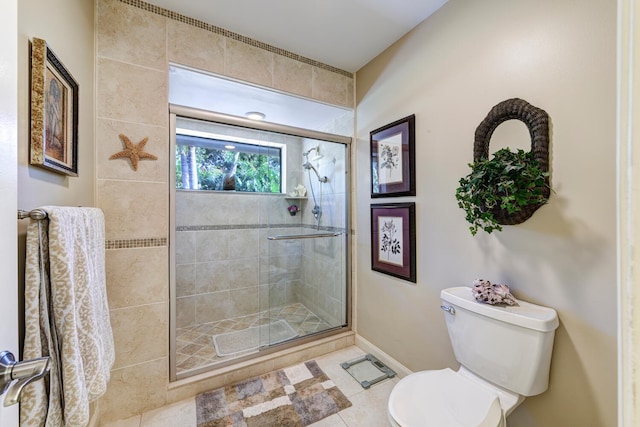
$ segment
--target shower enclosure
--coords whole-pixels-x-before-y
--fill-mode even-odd
[[[171,230],[170,239],[171,261],[171,379],[178,379],[318,337],[339,332],[348,326],[349,251],[348,194],[349,137],[265,123],[190,108],[171,106],[171,117],[173,161],[171,177]]]

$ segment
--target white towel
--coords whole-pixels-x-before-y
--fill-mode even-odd
[[[24,388],[21,400],[21,426],[72,427],[83,427],[89,424],[89,403],[105,393],[115,355],[106,292],[104,215],[98,208],[42,207],[49,219],[38,221],[32,220],[28,227],[25,280],[25,332],[24,359],[46,356],[51,356],[51,371],[46,381],[37,381]]]

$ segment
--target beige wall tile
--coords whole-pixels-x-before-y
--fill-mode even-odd
[[[196,286],[196,264],[176,264],[175,270],[176,290],[176,296],[178,297],[191,296],[195,294]]]
[[[162,126],[168,126],[168,97],[167,72],[154,70],[99,57],[97,65],[97,117],[113,119]]]
[[[106,251],[106,268],[107,290],[110,308],[114,309],[152,303],[168,301],[168,252],[166,247],[151,248],[117,249]]]
[[[230,220],[234,220],[241,212],[234,203],[230,202],[230,197],[235,196],[221,193],[190,191],[176,191],[176,226],[222,225],[228,225]],[[211,208],[215,205],[215,209]]]
[[[259,287],[257,286],[247,288],[237,289],[231,289],[228,302],[228,317],[238,317],[257,313],[259,309]]]
[[[347,95],[346,106],[352,108],[355,106],[355,83],[354,78],[348,78],[347,76]],[[351,124],[350,129],[354,126]]]
[[[167,356],[168,352],[168,307],[167,302],[112,310],[110,314],[116,352],[116,361],[114,365],[114,369],[145,362]]]
[[[270,52],[238,41],[231,39],[227,39],[226,43],[225,62],[225,75],[269,87],[272,85],[273,77],[273,60],[274,54]]]
[[[196,294],[202,294],[215,292],[229,289],[229,266],[228,261],[225,260],[221,261],[217,261],[201,263],[196,264]]]
[[[314,99],[338,105],[345,106],[349,105],[347,102],[347,77],[318,67],[313,67],[313,90],[312,95]]]
[[[176,264],[191,264],[195,263],[196,257],[196,231],[177,231],[175,238],[175,260]]]
[[[228,285],[230,289],[247,287],[252,286],[257,286],[259,282],[259,265],[258,258],[251,259],[229,260],[228,263],[228,273],[227,275]]]
[[[175,191],[175,216],[176,226],[190,226],[197,225],[196,218],[198,210],[197,204],[198,200],[194,197],[196,193],[189,191]]]
[[[161,237],[166,237],[168,228],[168,192],[165,184],[159,183],[98,180],[97,189],[97,205],[104,211],[105,217],[106,236],[108,240],[115,239],[123,239]]]
[[[97,36],[97,55],[156,69],[163,70],[167,69],[166,52],[166,46],[165,17],[141,9],[116,0],[98,0],[96,32]]]
[[[120,369],[112,370],[109,385],[106,393],[101,399],[99,407],[101,415],[101,422],[105,423],[120,419],[124,419],[161,406],[166,404],[168,377],[168,358],[164,358]]]
[[[304,96],[314,96],[321,101],[345,105],[349,96],[349,79],[324,70],[315,71],[309,66],[236,41],[137,9],[115,0],[99,0],[97,16],[97,39],[98,59],[96,71],[97,99],[97,204],[105,211],[108,239],[162,237],[167,235],[168,192],[166,187],[168,167],[167,110],[167,60]],[[119,267],[109,271],[110,299],[118,352],[117,367],[141,361],[138,365],[115,369],[100,411],[103,422],[125,418],[165,404],[167,386],[166,331],[168,320],[166,303],[152,304],[159,297],[166,301],[167,278],[166,269],[167,248],[142,248],[108,251],[109,264]],[[198,273],[194,265],[184,266],[179,285],[181,297],[176,302],[178,327],[258,312],[258,266],[252,262],[262,241],[257,230],[243,230],[237,234],[230,232],[226,257],[232,260],[243,259],[225,270],[233,275],[218,282],[227,287],[231,285],[244,288],[185,297],[196,290]],[[289,217],[282,199],[232,194],[210,194],[206,196],[179,192],[176,205],[178,225],[258,224],[262,220],[295,223],[300,217]],[[158,161],[142,161],[135,174],[125,160],[107,161],[109,156],[121,148],[118,133],[123,133],[136,143],[148,135],[147,151],[160,157]],[[279,256],[275,266],[292,268],[273,289],[275,301],[284,303],[293,292],[287,281],[297,277],[301,256]],[[219,380],[202,380],[194,386],[169,391],[172,401],[215,387]],[[177,247],[178,256],[196,262],[196,234],[179,232],[177,237],[191,235]],[[252,368],[231,372],[224,383],[272,370],[275,363],[269,361]],[[318,353],[310,352],[297,355],[300,362],[305,355]],[[289,171],[300,173],[300,164]],[[206,248],[200,245],[198,253],[207,253]],[[145,277],[149,283],[137,285]],[[161,359],[145,362],[156,355]],[[165,49],[165,28],[168,35]],[[212,200],[217,208],[210,209]]]
[[[196,299],[196,323],[198,324],[211,322],[221,320],[234,316],[229,316],[230,308],[229,291],[222,291],[220,292],[199,295]]]
[[[168,55],[171,62],[215,73],[222,74],[224,70],[225,37],[203,29],[198,28],[188,24],[169,19],[167,20],[168,46]]]
[[[220,260],[224,260],[228,258],[228,239],[229,233],[233,233],[236,231],[218,230],[206,230],[202,231],[196,231],[196,262],[204,262]]]
[[[230,231],[228,235],[228,258],[232,259],[256,258],[260,253],[260,229],[239,229]],[[264,242],[266,245],[266,238]]]
[[[176,298],[176,327],[185,327],[193,325],[196,323],[196,304],[197,296],[190,296],[188,297],[184,297]]]
[[[98,179],[113,179],[168,182],[168,169],[169,139],[167,129],[163,127],[142,125],[121,121],[98,119],[96,134],[96,162]],[[126,136],[134,144],[138,144],[145,138],[149,138],[144,147],[144,151],[157,157],[157,160],[141,159],[138,164],[138,170],[134,171],[131,161],[126,158],[108,160],[111,155],[123,150],[125,146],[119,134]]]
[[[274,53],[273,87],[277,89],[307,97],[311,97],[312,93],[312,66]]]
[[[260,307],[261,311],[271,308],[278,307],[282,307],[286,305],[294,303],[290,283],[284,281],[274,284],[260,286]]]

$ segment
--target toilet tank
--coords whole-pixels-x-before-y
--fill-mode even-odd
[[[475,301],[470,287],[456,287],[442,290],[441,295],[442,305],[450,338],[456,358],[464,367],[488,381],[506,389],[524,396],[532,396],[544,392],[548,387],[549,372],[555,331],[559,324],[557,314],[554,309],[520,301],[517,306],[491,305]]]

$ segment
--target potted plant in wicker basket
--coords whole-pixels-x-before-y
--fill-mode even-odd
[[[476,130],[474,144],[474,163],[470,164],[471,173],[459,181],[459,186],[456,191],[457,205],[466,212],[466,220],[471,224],[470,231],[474,236],[480,228],[488,233],[502,230],[501,225],[519,224],[530,218],[539,207],[546,203],[550,195],[548,154],[549,136],[549,118],[546,112],[518,98],[513,98],[501,102],[493,107]],[[503,122],[512,119],[521,120],[527,127],[531,137],[531,152],[520,150],[514,152],[507,148],[498,151],[489,160],[489,142],[494,130]]]
[[[543,170],[531,152],[520,150],[514,152],[507,148],[497,151],[492,159],[480,159],[469,165],[472,172],[460,180],[456,193],[457,205],[466,212],[466,220],[471,224],[470,229],[472,235],[476,234],[478,230],[482,229],[488,233],[502,230],[501,224],[507,223],[509,217],[515,218],[519,214],[531,213],[548,200],[549,192],[547,181],[548,173]]]

